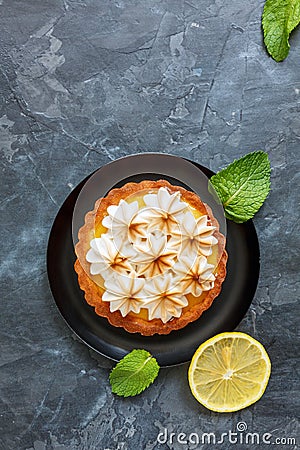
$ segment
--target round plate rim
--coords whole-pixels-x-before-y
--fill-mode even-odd
[[[57,221],[68,202],[77,190],[79,190],[75,198],[74,205],[79,194],[86,181],[99,169],[99,167],[94,171],[86,176],[83,180],[79,182],[65,199],[58,211],[53,222],[49,235],[47,250],[47,270],[49,286],[57,308],[61,316],[72,332],[87,346],[101,355],[114,361],[118,361],[120,358],[114,357],[91,344],[80,332],[79,330],[74,328],[68,319],[56,297],[55,293],[55,289],[52,276],[51,259],[51,249],[54,238],[54,232]],[[259,243],[255,227],[253,221],[250,220],[243,224],[239,224],[239,226],[250,227],[256,246],[257,260],[257,264],[255,278],[252,288],[251,298],[243,312],[242,317],[236,324],[234,328],[239,324],[249,308],[255,294],[259,278],[260,266],[260,258]],[[190,162],[205,173],[209,177],[215,173],[210,169],[196,162],[186,158],[182,158],[175,155],[167,154],[165,155],[176,157],[178,160],[183,159]],[[192,355],[187,358],[181,359],[164,365],[163,360],[160,361],[160,367],[169,367],[184,364],[190,361]],[[145,153],[140,153],[131,155],[127,155],[117,160],[121,160],[125,158],[150,154],[154,156],[158,154],[162,156],[162,153],[149,152]],[[229,228],[231,221],[227,221],[227,229]],[[227,332],[232,330],[223,330]],[[202,341],[199,341],[199,346]]]

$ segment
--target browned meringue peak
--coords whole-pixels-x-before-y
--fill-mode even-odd
[[[129,242],[133,243],[141,240],[142,239],[147,239],[148,234],[147,231],[148,226],[148,222],[144,216],[138,211],[132,218],[129,224],[128,225],[128,238]]]
[[[99,238],[95,238],[91,240],[90,245],[91,246],[86,255],[86,260],[91,263],[90,270],[91,275],[101,274],[104,278],[111,275],[110,271],[112,270],[121,273],[125,273],[128,271],[132,271],[132,265],[129,260],[136,254],[133,248],[124,241],[120,248],[113,239],[106,234],[104,234]]]
[[[147,223],[144,219],[139,217],[139,206],[137,201],[129,203],[122,199],[121,199],[118,205],[110,205],[107,210],[108,214],[102,221],[102,225],[108,229],[108,234],[114,238],[119,243],[125,240],[128,240],[132,242],[137,238],[146,237],[146,227]]]
[[[215,266],[207,263],[207,258],[200,254],[194,261],[191,261],[191,258],[187,256],[180,256],[180,258],[173,267],[173,270],[180,281],[181,286],[184,293],[190,293],[196,297],[200,296],[202,292],[212,289],[214,285],[215,277],[213,273]]]
[[[160,318],[164,324],[174,317],[180,317],[183,308],[188,305],[188,301],[182,291],[182,288],[170,272],[162,276],[158,276],[146,282],[144,286],[144,303],[143,308],[148,309],[148,316],[149,320],[156,318]]]
[[[188,205],[180,200],[181,196],[180,192],[177,192],[170,194],[166,188],[162,187],[154,194],[146,194],[143,198],[146,207],[140,214],[148,223],[150,228],[158,229],[171,235],[174,226],[178,226],[178,222],[183,212],[187,210]]]
[[[208,256],[212,254],[212,246],[218,243],[217,239],[213,235],[216,227],[208,225],[208,217],[205,215],[195,218],[193,214],[189,211],[183,214],[183,216],[180,222],[180,228],[174,228],[172,234],[173,238],[181,242],[182,249],[182,253],[186,254],[195,253],[201,254],[205,256]]]
[[[113,312],[119,310],[124,318],[129,312],[139,313],[141,308],[143,305],[143,288],[145,283],[145,279],[135,277],[134,273],[126,275],[128,276],[121,275],[117,277],[113,277],[106,280],[104,284],[106,290],[102,296],[102,301],[110,303],[110,311]]]
[[[146,277],[153,277],[162,274],[168,270],[173,266],[176,257],[178,253],[178,249],[177,242],[175,243],[171,240],[168,241],[166,236],[160,232],[155,233],[151,234],[150,233],[146,242],[140,241],[142,242],[134,244],[134,248],[137,252],[137,255],[132,258],[132,262],[138,265],[138,271],[139,275],[143,275]]]

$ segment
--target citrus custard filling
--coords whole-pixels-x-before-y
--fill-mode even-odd
[[[202,302],[207,292],[213,289],[218,272],[218,263],[224,248],[218,244],[216,229],[206,212],[196,208],[183,198],[180,191],[170,191],[166,185],[158,188],[142,189],[107,207],[100,221],[95,218],[94,227],[89,232],[85,255],[90,278],[96,284],[103,303],[108,303],[111,314],[117,311],[124,317],[134,317],[146,320],[160,319],[163,324],[181,316],[188,308]]]

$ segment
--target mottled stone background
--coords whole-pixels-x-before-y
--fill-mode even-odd
[[[156,438],[160,431],[192,433],[235,431],[238,422],[245,421],[250,432],[272,433],[273,437],[299,437],[299,381],[297,374],[299,307],[299,225],[298,216],[300,120],[300,29],[292,33],[290,54],[284,63],[275,63],[267,54],[263,46],[261,27],[262,0],[145,0],[0,0],[1,71],[0,134],[2,194],[1,205],[1,339],[0,450],[105,450],[244,448],[271,448],[266,445],[208,445],[158,444]],[[46,246],[51,225],[62,202],[79,181],[100,166],[123,155],[143,151],[160,151],[188,157],[216,171],[244,153],[260,149],[268,151],[272,166],[272,188],[269,198],[254,220],[261,246],[261,274],[258,289],[250,309],[238,329],[249,333],[266,345],[274,366],[267,391],[260,402],[236,414],[215,414],[204,409],[192,397],[186,381],[188,365],[161,370],[158,380],[141,396],[124,400],[111,395],[108,377],[111,362],[85,346],[72,333],[59,314],[49,289],[46,270]],[[281,444],[275,448],[298,448]]]

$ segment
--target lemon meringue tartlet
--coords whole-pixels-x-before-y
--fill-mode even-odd
[[[174,186],[165,180],[153,181],[146,180],[139,183],[127,183],[122,187],[111,190],[107,196],[96,201],[94,210],[86,213],[84,226],[79,230],[79,240],[75,248],[77,258],[75,265],[80,287],[84,292],[87,303],[93,307],[99,316],[106,317],[112,325],[123,328],[129,332],[137,332],[143,335],[166,334],[182,328],[199,318],[204,311],[208,309],[220,292],[226,273],[227,254],[225,248],[225,237],[219,232],[219,225],[208,205],[204,204],[196,194],[178,186]]]

